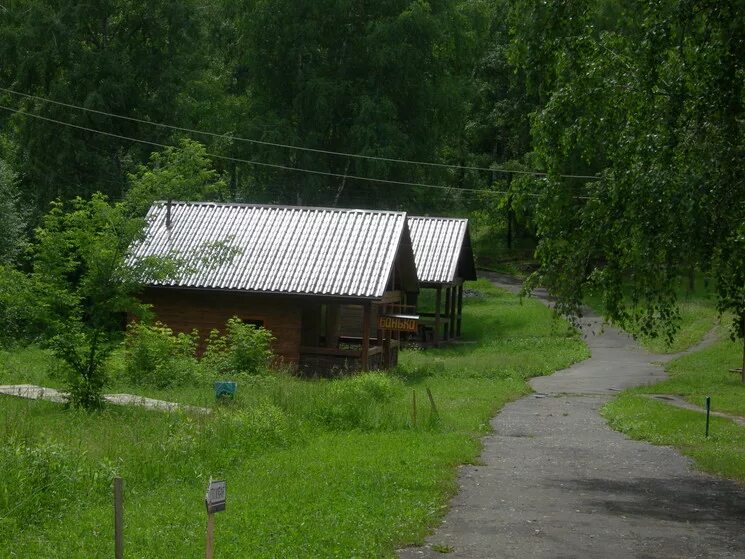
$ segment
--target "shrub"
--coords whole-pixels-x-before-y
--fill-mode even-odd
[[[350,378],[341,379],[330,381],[328,391],[316,405],[315,413],[318,420],[330,428],[341,429],[366,428],[374,428],[379,427],[381,417],[380,408],[392,399],[401,384],[383,373],[363,373]]]
[[[224,420],[229,427],[231,439],[242,446],[252,446],[256,448],[267,448],[277,446],[284,446],[288,443],[291,431],[289,419],[283,410],[276,405],[268,401],[262,401],[246,409],[227,414]]]
[[[149,325],[141,323],[132,323],[128,326],[124,343],[125,359],[124,374],[131,383],[138,385],[145,385],[162,388],[182,385],[195,382],[200,376],[198,363],[195,357],[198,337],[196,331],[190,334],[174,334],[171,329],[161,324]]]
[[[260,374],[266,371],[273,356],[271,349],[271,344],[274,338],[268,330],[251,324],[245,324],[239,318],[233,317],[226,324],[225,335],[216,330],[212,331],[207,341],[207,347],[202,361],[219,376],[234,376]]]

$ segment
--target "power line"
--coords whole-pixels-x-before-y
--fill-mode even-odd
[[[284,170],[346,179],[426,188],[458,192],[476,192],[488,194],[514,194],[508,191],[501,190],[466,188],[457,188],[448,186],[395,180],[344,174],[290,166],[250,160],[228,156],[206,153],[207,156],[218,159]],[[139,138],[135,138],[54,119],[22,110],[0,105],[0,109],[64,126],[128,141],[135,142],[162,148],[181,149],[176,146]],[[540,197],[539,193],[522,193],[529,196]],[[587,196],[573,196],[578,199],[591,199]]]
[[[224,139],[294,150],[352,158],[387,162],[398,164],[406,164],[450,169],[525,175],[544,177],[550,176],[547,172],[518,170],[513,170],[502,168],[492,168],[460,165],[374,156],[334,151],[266,141],[223,134],[155,122],[143,119],[108,112],[54,100],[0,87],[0,91],[23,97],[57,105],[111,117],[168,129]],[[569,174],[559,174],[558,177],[588,180],[599,180],[599,176],[593,175]]]

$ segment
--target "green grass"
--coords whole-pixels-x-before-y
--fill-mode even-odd
[[[427,351],[403,352],[398,371],[330,381],[305,380],[279,374],[249,379],[240,384],[238,401],[218,408],[210,416],[154,412],[136,408],[110,406],[95,415],[71,411],[51,403],[0,396],[0,557],[109,557],[112,552],[110,481],[115,473],[126,478],[126,555],[133,557],[202,557],[205,516],[202,498],[210,475],[228,480],[228,511],[217,516],[216,545],[218,557],[392,557],[397,546],[419,543],[441,517],[455,488],[456,465],[478,460],[481,436],[489,430],[489,419],[507,402],[530,391],[524,379],[560,368],[589,355],[579,338],[537,301],[523,302],[482,282],[471,285],[485,296],[465,300],[463,337],[475,343]],[[44,351],[30,349],[2,354],[2,382],[52,383],[42,371],[54,364]],[[170,400],[206,403],[213,399],[210,385],[155,391],[118,384],[111,391],[143,392]],[[424,387],[432,391],[440,415],[433,414]],[[412,391],[417,395],[417,421],[412,420]]]
[[[692,458],[698,468],[707,472],[739,480],[745,482],[745,429],[728,420],[712,417],[709,438],[705,437],[705,417],[702,413],[681,409],[634,394],[627,393],[606,405],[601,412],[607,418],[611,427],[626,434],[633,439],[642,440],[655,444],[673,446],[685,455]]]
[[[407,352],[402,358],[402,362],[409,368],[426,367],[432,369],[439,374],[464,378],[470,377],[502,379],[520,379],[549,374],[555,370],[557,362],[573,363],[589,357],[589,351],[575,331],[569,328],[566,322],[546,314],[546,308],[536,301],[528,299],[522,300],[502,290],[495,289],[484,279],[469,285],[485,297],[466,299],[468,315],[464,322],[465,338],[478,343],[455,345],[435,350]],[[431,302],[425,298],[423,304],[425,308],[432,306]]]
[[[719,411],[745,416],[745,385],[741,381],[740,375],[729,371],[729,369],[740,367],[742,358],[742,341],[733,342],[728,338],[722,338],[711,345],[693,353],[682,356],[668,363],[665,368],[671,378],[654,385],[634,388],[629,392],[640,393],[675,394],[696,405],[703,406],[706,396],[711,396],[713,408]]]
[[[604,407],[603,412],[612,427],[634,438],[657,444],[674,446],[684,454],[693,458],[698,468],[711,473],[745,481],[745,429],[729,420],[712,417],[712,435],[706,440],[704,436],[704,415],[647,398],[641,394],[673,394],[701,407],[705,406],[705,397],[711,396],[713,410],[745,417],[745,386],[738,375],[728,370],[742,366],[742,340],[734,342],[729,339],[723,327],[717,327],[717,341],[700,350],[678,357],[665,365],[670,379],[650,386],[641,386],[628,390],[617,399]],[[717,316],[713,299],[705,293],[697,292],[682,303],[682,327],[672,347],[665,347],[660,340],[640,340],[650,351],[671,352],[686,349],[697,342],[714,326]]]
[[[0,350],[0,384],[31,384],[44,385],[55,388],[62,387],[61,383],[50,374],[55,365],[55,359],[50,353],[33,346],[21,348],[12,351],[6,350]]]

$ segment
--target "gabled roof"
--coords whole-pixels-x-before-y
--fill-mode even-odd
[[[149,285],[253,292],[377,299],[383,296],[389,277],[397,263],[401,279],[416,291],[416,275],[405,212],[222,203],[171,202],[170,207],[170,229],[167,223],[167,202],[156,202],[149,209],[144,239],[132,247],[131,258],[177,255],[190,262],[181,278],[171,281],[153,282]]]
[[[471,245],[467,219],[431,217],[408,216],[408,220],[419,282],[423,284],[451,283],[459,277],[466,280],[475,280],[476,276],[474,259]]]

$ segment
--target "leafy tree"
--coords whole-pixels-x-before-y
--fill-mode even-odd
[[[200,46],[203,29],[197,0],[134,2],[130,0],[25,0],[7,3],[0,9],[0,79],[3,87],[103,112],[127,115],[145,120],[174,123],[180,119],[178,98],[186,83],[197,75],[203,64]],[[0,122],[12,135],[18,146],[17,158],[11,162],[22,175],[28,201],[33,202],[40,215],[52,200],[59,198],[67,200],[79,195],[87,197],[98,190],[119,199],[125,187],[126,172],[132,162],[144,160],[149,152],[142,145],[17,114],[11,116],[3,110]],[[79,126],[152,141],[167,141],[171,132],[160,128],[0,92],[3,105]]]
[[[173,199],[191,201],[222,199],[227,193],[227,186],[214,169],[203,145],[193,140],[182,139],[178,147],[169,147],[160,152],[153,152],[150,157],[149,164],[139,166],[136,172],[129,175],[130,187],[125,198],[124,205],[129,214],[143,217],[154,200]]]
[[[0,264],[5,264],[13,262],[24,248],[25,240],[25,229],[26,225],[23,213],[20,207],[20,196],[17,176],[6,162],[0,159]]]
[[[162,277],[176,273],[178,261],[166,258],[124,263],[128,248],[141,234],[143,221],[127,217],[122,204],[110,204],[104,195],[96,194],[88,200],[77,198],[68,204],[56,201],[37,230],[33,253],[33,271],[31,279],[43,287],[43,297],[39,304],[43,310],[42,319],[47,327],[46,342],[64,363],[71,405],[88,409],[96,409],[102,406],[102,390],[107,381],[103,363],[117,343],[125,313],[141,314],[146,311],[135,296],[145,277]]]
[[[538,204],[537,225],[541,238],[537,253],[543,267],[534,280],[544,282],[558,298],[558,309],[577,314],[586,291],[595,289],[603,295],[608,317],[623,324],[632,324],[644,334],[674,333],[678,318],[674,282],[693,267],[714,278],[720,310],[736,314],[734,335],[745,335],[745,263],[742,258],[745,215],[745,143],[743,134],[745,118],[745,18],[740,1],[696,2],[686,1],[570,3],[554,0],[513,16],[525,25],[515,27],[516,64],[547,69],[536,86],[546,100],[533,121],[534,146],[552,177],[544,184]],[[579,170],[602,175],[598,181],[560,180],[558,174]],[[537,24],[550,12],[555,21],[545,28]],[[606,17],[612,7],[614,18]]]
[[[305,146],[315,149],[382,157],[437,160],[446,141],[461,131],[466,105],[461,101],[468,90],[467,76],[478,46],[477,18],[481,12],[478,2],[390,0],[366,3],[325,0],[310,3],[287,0],[224,2],[224,11],[234,23],[235,32],[227,34],[233,46],[223,59],[224,68],[233,78],[232,90],[240,101],[235,121],[240,135],[267,141]],[[432,192],[352,181],[347,175],[363,175],[410,181],[450,180],[449,174],[440,170],[255,145],[237,144],[228,148],[230,154],[282,165],[338,174],[335,178],[256,167],[247,171],[237,195],[283,203],[388,205],[433,203]]]

